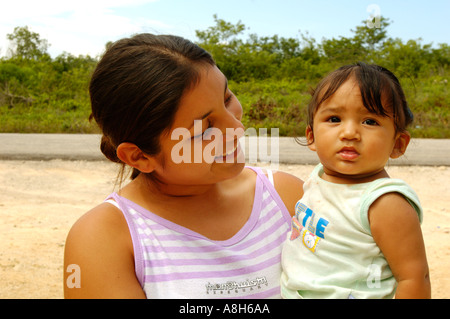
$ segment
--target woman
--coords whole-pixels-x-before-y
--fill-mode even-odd
[[[92,115],[103,132],[101,148],[107,158],[122,165],[121,184],[125,166],[133,168],[132,181],[80,218],[72,228],[67,238],[65,254],[65,269],[72,264],[79,266],[81,278],[81,288],[70,288],[65,284],[65,297],[72,298],[224,298],[230,297],[255,298],[280,298],[279,280],[281,272],[280,259],[282,243],[286,238],[295,204],[302,194],[302,181],[290,175],[279,172],[273,175],[274,186],[259,168],[244,168],[238,135],[226,133],[242,131],[242,107],[227,85],[227,80],[217,67],[209,54],[198,46],[180,37],[141,34],[131,38],[118,41],[109,48],[99,63],[92,77],[90,88]],[[191,148],[191,160],[174,159],[174,147],[180,143]],[[215,143],[212,161],[204,158],[205,150],[211,150],[211,143]],[[190,134],[180,141],[177,134],[171,134],[181,128]],[[212,129],[222,133],[221,138],[208,136]]]

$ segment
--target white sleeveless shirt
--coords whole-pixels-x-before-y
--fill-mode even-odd
[[[119,208],[126,218],[132,239],[134,251],[136,276],[148,298],[270,298],[280,298],[281,255],[282,245],[290,228],[291,216],[272,184],[260,169],[249,167],[257,173],[253,208],[249,219],[241,229],[230,239],[223,241],[210,240],[202,235],[167,220],[114,193],[109,196],[107,201]]]
[[[322,179],[323,166],[319,163],[304,184],[304,196],[296,205],[296,212],[292,220],[292,229],[284,246],[282,259],[283,271],[281,283],[283,298],[392,298],[395,292],[396,281],[384,256],[372,237],[368,217],[369,206],[383,194],[394,192],[401,193],[417,212],[420,223],[422,219],[422,210],[417,194],[401,179],[382,178],[368,183],[349,185],[332,183]]]

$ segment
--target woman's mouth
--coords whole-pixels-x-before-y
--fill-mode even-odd
[[[238,142],[237,144],[234,148],[229,151],[227,146],[227,153],[217,156],[215,156],[215,161],[218,162],[224,162],[229,163],[233,162],[240,150],[240,145]]]

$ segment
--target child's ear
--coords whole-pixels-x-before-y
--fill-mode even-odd
[[[310,125],[308,125],[305,131],[306,141],[307,139],[308,146],[312,151],[316,151],[315,145],[314,142],[314,136],[313,131]]]
[[[409,133],[410,132],[401,132],[400,134],[399,132],[395,142],[394,147],[391,153],[390,157],[394,159],[398,158],[404,154],[410,141],[411,137]]]
[[[125,142],[120,144],[117,148],[117,155],[120,160],[131,167],[135,168],[144,173],[148,173],[152,172],[155,168],[155,161],[154,157],[148,155],[141,151],[139,147],[132,143]]]

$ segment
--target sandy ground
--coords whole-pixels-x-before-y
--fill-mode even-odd
[[[63,255],[65,239],[72,224],[85,212],[100,202],[113,190],[117,167],[107,162],[69,161],[54,160],[50,161],[0,161],[0,298],[63,298]],[[425,211],[423,230],[431,276],[433,298],[450,298],[450,167],[394,167],[388,169],[391,176],[404,179],[414,188],[419,195]],[[312,171],[312,166],[298,165],[280,165],[279,169],[289,172],[303,179]]]

